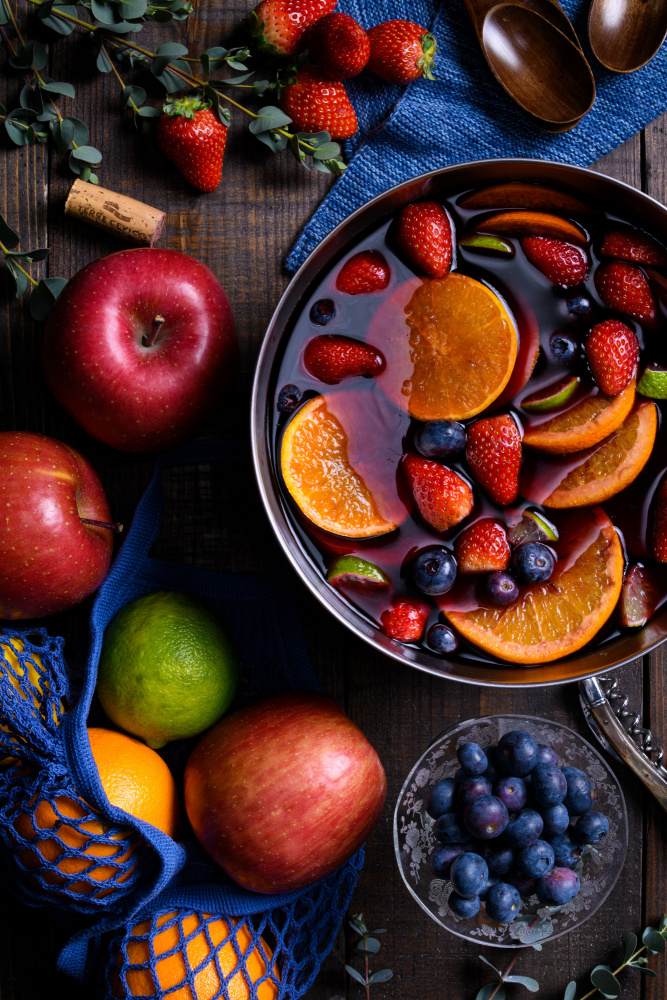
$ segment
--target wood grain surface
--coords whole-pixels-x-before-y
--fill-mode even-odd
[[[366,864],[352,903],[352,912],[363,911],[372,926],[386,926],[379,963],[393,968],[394,980],[372,989],[377,1000],[470,1000],[488,977],[477,957],[480,950],[444,932],[413,903],[398,874],[392,842],[393,807],[402,782],[417,757],[442,731],[461,720],[488,713],[512,712],[549,717],[587,735],[574,686],[513,692],[450,684],[408,669],[370,650],[326,613],[283,562],[270,533],[251,477],[234,478],[222,469],[203,467],[170,472],[165,526],[155,551],[162,557],[215,569],[282,572],[293,592],[310,651],[325,689],[340,700],[380,753],[389,777],[388,805],[368,845]],[[242,349],[242,372],[218,422],[206,434],[248,439],[249,388],[254,360],[270,315],[288,279],[280,262],[331,182],[324,175],[299,169],[288,155],[273,156],[249,137],[240,115],[234,117],[226,152],[223,183],[213,195],[194,192],[159,154],[153,137],[140,136],[120,110],[118,85],[111,76],[94,75],[92,54],[77,33],[50,46],[50,76],[74,81],[78,92],[75,112],[67,99],[60,102],[64,114],[75,113],[91,125],[91,141],[104,152],[100,183],[168,212],[162,246],[192,254],[210,266],[225,287],[236,315]],[[605,905],[577,931],[546,945],[541,954],[529,949],[521,954],[515,971],[538,979],[543,1000],[559,1000],[569,979],[579,980],[578,997],[587,991],[587,973],[597,963],[619,964],[623,934],[657,920],[667,907],[665,817],[627,773],[618,768],[629,811],[630,835],[626,867]],[[5,271],[0,264],[0,428],[41,431],[67,441],[91,460],[106,487],[114,519],[127,523],[150,476],[153,460],[112,451],[84,434],[54,402],[44,384],[39,362],[41,329],[31,321],[26,303],[13,300]],[[64,201],[72,179],[61,157],[43,146],[18,150],[0,138],[0,211],[21,236],[22,247],[51,246],[48,274],[69,276],[94,258],[124,247],[119,240],[63,216]],[[54,972],[55,956],[67,933],[61,921],[0,895],[0,988],[2,1000],[93,999],[92,985],[79,986]],[[597,168],[666,201],[665,116],[599,162]],[[618,681],[653,732],[667,739],[665,651],[620,671]],[[222,5],[205,0],[185,25],[146,30],[141,37],[178,38],[180,30],[193,52],[223,41],[250,4],[237,0]],[[341,962],[346,944],[343,933],[308,995],[311,1000],[362,997],[361,988],[345,977]],[[85,652],[88,605],[48,621],[49,630],[66,635],[70,659],[77,662]],[[659,978],[640,981],[638,973],[624,973],[624,998],[667,998],[667,963],[653,959]],[[0,75],[0,100],[13,106],[19,84]],[[135,72],[130,78],[160,96],[151,82]],[[508,955],[484,949],[490,959],[505,963]],[[18,0],[19,15],[25,19],[25,4]]]

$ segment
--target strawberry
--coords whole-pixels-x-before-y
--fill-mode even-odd
[[[624,627],[642,627],[653,614],[662,601],[664,596],[663,590],[654,580],[649,569],[640,565],[633,565],[626,573],[623,583],[619,605],[619,624]]]
[[[432,66],[437,46],[435,37],[425,29],[413,22],[398,19],[387,21],[368,30],[368,37],[370,41],[370,56],[367,67],[375,75],[388,82],[396,84],[408,84],[422,77],[434,80]]]
[[[340,291],[352,295],[368,293],[373,291],[385,289],[389,283],[390,271],[385,259],[379,251],[374,250],[360,251],[347,260],[341,269],[336,280],[336,288]]]
[[[292,119],[297,131],[312,133],[327,131],[333,140],[348,138],[356,133],[358,127],[357,118],[343,83],[329,80],[313,66],[305,65],[298,70],[295,81],[285,88],[279,102],[280,107]]]
[[[518,483],[522,454],[521,435],[517,425],[510,415],[504,415],[480,419],[467,428],[466,456],[472,472],[477,480],[495,502],[501,505],[507,505],[513,502],[518,494]]]
[[[412,266],[430,277],[441,277],[450,270],[452,259],[452,231],[449,217],[441,205],[435,202],[418,202],[406,206],[399,214],[396,227],[396,240],[400,249]]]
[[[474,504],[472,490],[469,484],[456,473],[438,463],[415,454],[407,454],[403,459],[403,469],[420,513],[425,522],[439,532],[444,532],[470,514]]]
[[[655,559],[661,563],[667,563],[667,480],[665,480],[659,490],[657,496],[655,508],[653,535],[653,551]]]
[[[201,191],[210,192],[216,189],[221,179],[223,158],[227,137],[227,128],[211,110],[208,104],[193,97],[181,97],[165,104],[157,126],[157,137],[159,148],[175,165],[179,171],[190,184]]]
[[[667,266],[667,250],[649,235],[638,230],[622,227],[607,232],[602,242],[601,249],[602,255],[647,265]]]
[[[384,360],[379,352],[365,344],[347,337],[331,335],[321,335],[308,342],[304,354],[304,364],[308,372],[314,377],[328,384],[336,384],[346,378],[356,376],[374,376],[384,367]]]
[[[247,26],[254,43],[258,49],[268,55],[276,56],[292,56],[298,51],[305,31],[320,18],[332,12],[336,5],[336,0],[262,0],[251,14]]]
[[[560,287],[567,288],[575,286],[583,282],[588,275],[588,259],[586,253],[581,247],[553,238],[538,236],[529,236],[521,239],[521,246],[528,260],[536,267],[551,281]]]
[[[393,603],[392,607],[382,612],[381,617],[382,628],[388,636],[403,642],[416,642],[421,638],[428,616],[428,609],[423,605],[411,599],[400,599]]]
[[[304,38],[304,44],[308,51],[312,61],[324,75],[334,80],[342,80],[358,75],[366,66],[370,53],[370,42],[367,34],[355,19],[349,15],[341,12],[334,12],[321,18],[309,28]]]
[[[456,540],[454,551],[459,570],[465,573],[477,573],[501,571],[507,569],[510,559],[510,548],[505,530],[499,522],[490,518],[483,518],[466,528]]]
[[[630,264],[618,261],[613,261],[599,267],[595,274],[595,287],[605,304],[638,320],[653,323],[656,315],[656,305],[646,277],[640,269]]]
[[[591,331],[585,346],[586,355],[594,380],[604,394],[611,396],[617,395],[625,390],[635,376],[639,359],[639,346],[635,333],[620,320],[609,319],[595,325]]]

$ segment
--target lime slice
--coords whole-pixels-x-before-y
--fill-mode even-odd
[[[374,590],[390,586],[390,580],[380,568],[362,558],[352,555],[344,555],[337,558],[332,564],[327,575],[328,582],[335,586],[347,585],[357,588]]]
[[[559,535],[555,526],[540,513],[531,509],[527,509],[522,512],[522,520],[508,532],[508,540],[513,547],[530,541],[551,542],[558,541]]]
[[[667,399],[667,370],[654,366],[649,366],[644,371],[637,386],[637,392],[644,396],[654,399]]]
[[[459,245],[468,248],[487,250],[500,253],[513,255],[514,251],[510,244],[507,243],[496,236],[480,234],[472,234],[462,238],[459,242]]]
[[[577,389],[580,381],[576,375],[561,380],[537,391],[526,397],[521,403],[521,407],[529,412],[549,412],[558,408],[563,405],[573,396]]]

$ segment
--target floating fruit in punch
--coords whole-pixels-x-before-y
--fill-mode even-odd
[[[607,305],[638,320],[653,324],[656,316],[656,304],[646,277],[638,267],[619,261],[613,261],[598,267],[594,276],[595,286],[603,302]]]
[[[452,225],[449,217],[441,205],[435,202],[419,202],[405,207],[399,214],[395,229],[395,238],[399,248],[409,264],[419,272],[433,278],[440,278],[451,269],[453,252],[452,243]]]
[[[509,211],[492,215],[475,224],[474,231],[496,235],[514,237],[548,237],[581,246],[588,244],[588,238],[584,230],[573,222],[552,214],[534,211]]]
[[[456,539],[454,551],[460,572],[467,573],[480,573],[504,570],[509,566],[510,550],[505,529],[498,521],[490,518],[483,518],[466,528]]]
[[[367,66],[368,70],[385,81],[395,84],[408,84],[423,77],[434,80],[432,67],[437,45],[435,37],[425,29],[413,22],[401,19],[395,19],[376,25],[368,30],[368,38],[370,42],[370,56]]]
[[[570,376],[542,388],[525,397],[520,403],[521,407],[531,413],[549,412],[558,409],[570,400],[576,392],[581,381],[578,376]]]
[[[479,419],[469,426],[466,450],[466,457],[474,477],[489,494],[494,501],[501,505],[511,504],[517,498],[519,475],[522,457],[521,434],[515,420],[509,414],[495,417]]]
[[[174,164],[182,175],[193,187],[205,192],[215,191],[221,181],[224,152],[227,138],[227,127],[205,101],[185,96],[164,103],[163,113],[158,122],[156,132],[159,148]]]
[[[466,195],[458,202],[459,206],[465,210],[516,209],[527,209],[570,216],[588,216],[592,214],[590,207],[576,197],[565,192],[542,185],[517,182],[510,182],[490,186]]]
[[[439,603],[447,619],[463,637],[486,652],[503,660],[522,664],[545,663],[577,651],[593,638],[609,618],[618,600],[622,587],[624,558],[620,540],[612,523],[601,508],[593,507],[571,515],[556,546],[558,557],[554,571],[548,581],[523,588],[515,602],[504,609],[478,600],[467,610],[461,610],[447,594]]]
[[[373,591],[390,587],[390,579],[380,568],[368,561],[353,555],[344,555],[336,558],[329,568],[327,575],[328,582],[337,587],[347,587],[362,588]]]
[[[320,18],[332,12],[336,5],[336,0],[262,0],[251,13],[247,23],[247,28],[255,45],[269,56],[292,56],[297,52],[306,29]]]
[[[402,642],[418,642],[422,636],[428,616],[428,607],[412,599],[401,599],[394,602],[391,607],[383,611],[380,617],[382,628],[386,635]]]
[[[308,133],[328,132],[332,140],[339,140],[349,138],[357,132],[358,125],[356,114],[342,82],[330,80],[313,66],[306,64],[297,69],[294,81],[286,86],[278,102],[281,109],[292,119],[295,130]]]
[[[307,48],[312,61],[322,73],[334,80],[342,80],[358,75],[367,64],[370,54],[370,41],[368,35],[357,21],[347,13],[335,12],[318,19],[308,30],[303,40],[303,45]]]
[[[654,557],[660,563],[667,563],[667,478],[662,484],[657,493],[655,501],[653,534],[652,539]]]
[[[524,429],[523,444],[537,449],[555,454],[571,454],[594,446],[617,430],[629,414],[635,401],[635,385],[632,381],[629,386],[617,396],[609,397],[599,393],[585,395],[561,412],[543,421],[527,424]]]
[[[648,365],[642,374],[637,387],[637,392],[646,397],[654,399],[667,399],[667,369],[654,365]]]
[[[370,250],[360,252],[349,258],[343,265],[336,278],[336,288],[344,293],[354,295],[380,291],[387,287],[390,279],[390,271],[384,256],[377,251]]]
[[[405,292],[401,287],[374,314],[369,336],[377,336],[385,355],[386,367],[378,378],[378,386],[394,403],[420,421],[468,419],[489,407],[509,382],[517,356],[518,338],[513,320],[500,298],[483,283],[453,271],[444,278],[420,281],[402,309],[395,307],[413,289],[411,284]]]
[[[521,520],[516,523],[508,533],[508,540],[513,547],[529,541],[553,542],[558,540],[559,534],[556,528],[544,515],[537,511],[525,508],[522,512]]]
[[[347,337],[331,335],[321,335],[310,341],[306,347],[304,354],[304,366],[311,375],[324,383],[332,385],[351,377],[371,377],[379,373],[385,365],[381,353],[370,346]]]
[[[635,333],[619,320],[608,319],[594,326],[589,335],[585,345],[586,355],[593,378],[603,393],[609,396],[617,395],[625,390],[635,378],[639,356],[639,347]]]
[[[528,260],[551,281],[562,288],[569,288],[580,284],[587,278],[589,265],[587,256],[580,246],[576,246],[556,239],[540,236],[528,236],[521,239],[521,246]]]
[[[435,531],[444,532],[461,521],[471,513],[474,505],[473,493],[469,484],[457,473],[434,461],[409,453],[403,460],[402,467],[421,516]]]
[[[607,232],[602,241],[600,251],[603,256],[613,257],[621,260],[643,264],[658,266],[667,266],[667,250],[648,234],[628,227],[618,227]]]
[[[665,598],[664,592],[654,579],[650,570],[641,565],[635,565],[630,567],[626,573],[621,594],[619,609],[619,622],[624,627],[637,628],[642,626],[649,620]]]

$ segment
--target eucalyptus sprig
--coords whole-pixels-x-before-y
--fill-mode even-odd
[[[3,256],[8,271],[13,281],[16,297],[20,297],[31,285],[31,291],[29,304],[31,314],[37,321],[44,321],[59,294],[67,283],[67,279],[62,277],[50,277],[39,280],[35,279],[23,265],[44,261],[50,253],[49,248],[41,248],[33,250],[18,250],[19,236],[13,231],[4,218],[0,214],[0,252]]]
[[[652,979],[656,977],[655,971],[648,967],[648,954],[664,954],[667,940],[667,914],[664,914],[659,930],[649,925],[642,933],[642,944],[639,948],[637,936],[632,932],[627,933],[624,940],[625,950],[623,962],[614,970],[608,965],[598,965],[590,972],[590,980],[594,988],[578,999],[587,1000],[598,993],[608,1000],[615,1000],[621,993],[622,987],[616,976],[625,969],[630,967]],[[563,1000],[575,1000],[577,991],[576,981],[571,981],[565,989]]]
[[[352,966],[346,963],[345,968],[351,978],[364,987],[367,1000],[370,998],[370,988],[373,984],[385,982],[393,977],[393,971],[387,968],[382,969],[374,973],[370,973],[369,966],[369,960],[379,952],[381,946],[377,936],[386,932],[384,928],[369,931],[364,921],[363,914],[359,913],[350,919],[349,925],[359,937],[352,951],[352,957],[364,958],[364,976]]]
[[[477,993],[475,1000],[505,1000],[506,995],[505,984],[512,984],[524,986],[531,994],[539,991],[539,983],[534,979],[524,976],[510,974],[518,957],[518,953],[509,964],[506,970],[502,972],[483,956],[479,955],[479,959],[494,971],[495,979],[491,982],[483,985]]]

